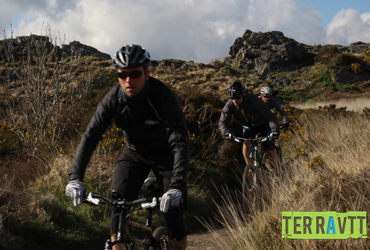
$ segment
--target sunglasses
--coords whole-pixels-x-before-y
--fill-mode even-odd
[[[136,79],[140,77],[144,74],[145,70],[133,70],[135,71],[131,71],[125,72],[127,71],[117,72],[119,78],[123,79],[127,79],[125,78],[130,77],[132,79]]]
[[[265,95],[262,97],[266,98],[270,98],[272,96],[268,95]]]

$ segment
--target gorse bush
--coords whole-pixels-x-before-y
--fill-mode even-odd
[[[18,130],[23,128],[20,127],[16,128],[17,127],[12,127],[5,122],[2,122],[2,124],[0,124],[0,155],[4,155],[11,154],[17,152],[22,145],[22,143],[19,139],[19,138],[15,133],[14,131],[18,129]],[[24,135],[27,136],[27,134]]]

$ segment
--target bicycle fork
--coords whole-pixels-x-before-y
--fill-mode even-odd
[[[129,215],[129,214],[122,211],[119,214],[119,218],[117,234],[117,242],[130,242],[130,240],[127,234],[128,230],[127,229],[127,223],[126,223],[128,219]]]
[[[153,209],[149,208],[151,209],[147,209],[146,222],[145,226],[146,228],[145,232],[146,231],[144,240],[143,241],[143,246],[144,250],[148,249],[149,250],[150,246],[152,246],[152,232],[151,228],[152,222],[152,217]]]
[[[253,154],[252,158],[253,160],[254,172],[252,177],[253,189],[257,190],[257,173],[256,173],[258,170],[258,145],[256,144],[254,145],[253,146],[253,150],[251,154]]]

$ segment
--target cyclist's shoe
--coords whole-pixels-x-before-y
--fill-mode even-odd
[[[113,245],[110,239],[106,239],[108,240],[106,241],[104,249],[107,250],[111,250]]]
[[[105,245],[104,249],[107,250],[112,250],[113,245],[119,244],[118,243],[118,241],[113,241],[113,242],[108,238],[105,244]]]

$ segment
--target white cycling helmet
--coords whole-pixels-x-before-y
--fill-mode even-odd
[[[150,55],[147,50],[139,45],[138,45],[132,44],[134,45],[128,45],[124,46],[116,52],[113,58],[113,65],[117,68],[124,68],[140,66],[149,66],[151,62],[151,60]]]
[[[260,92],[263,96],[263,94],[267,94],[272,95],[273,92],[272,88],[268,87],[269,86],[265,86],[261,88]]]

